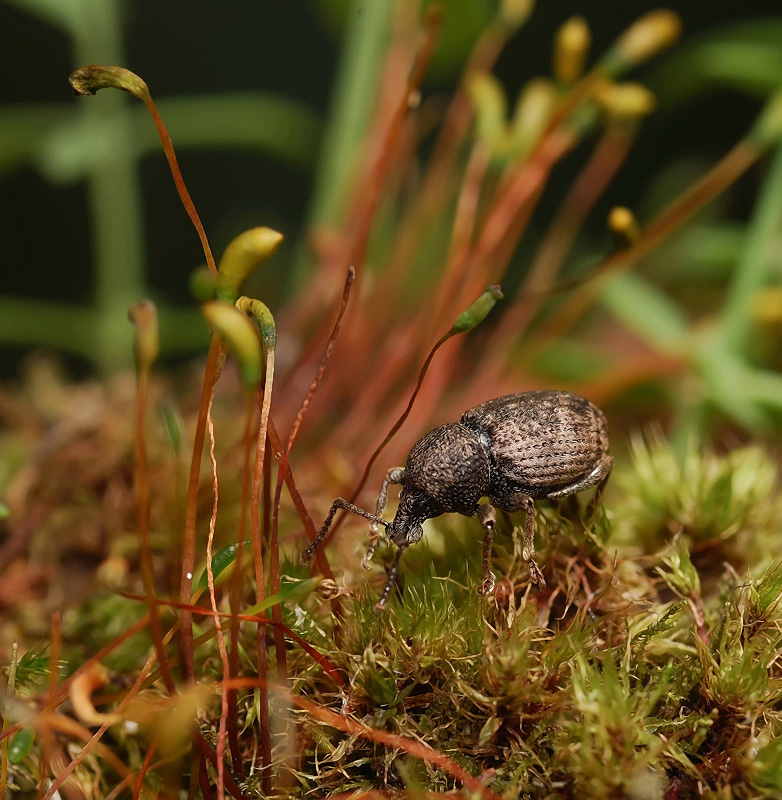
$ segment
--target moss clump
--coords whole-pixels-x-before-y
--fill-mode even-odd
[[[313,596],[288,619],[303,636],[320,629],[319,644],[348,677],[345,690],[335,695],[303,658],[295,660],[297,690],[376,729],[427,743],[485,780],[487,787],[503,797],[622,797],[643,798],[717,796],[773,796],[782,784],[775,758],[782,720],[776,709],[782,697],[777,660],[782,652],[779,604],[782,567],[769,564],[762,544],[770,542],[769,512],[779,502],[767,496],[761,510],[748,501],[776,474],[772,459],[757,448],[721,456],[707,453],[697,469],[693,453],[681,465],[667,444],[659,440],[636,451],[633,461],[620,466],[605,512],[584,523],[577,514],[565,520],[553,506],[537,515],[550,589],[538,591],[516,567],[510,537],[498,537],[494,567],[503,580],[495,597],[481,598],[475,593],[478,539],[451,529],[462,522],[450,518],[428,532],[429,545],[411,549],[402,593],[380,619],[373,614],[374,592],[356,588],[339,629]],[[329,793],[371,789],[448,791],[460,787],[451,775],[364,736],[348,736],[301,713],[296,715],[305,737],[297,776],[302,788]],[[658,503],[641,518],[641,502],[652,490],[652,465],[674,464],[696,482],[682,487],[671,474],[656,487]],[[736,548],[733,563],[698,567],[698,554],[754,538],[754,547]],[[436,576],[447,563],[448,578]]]

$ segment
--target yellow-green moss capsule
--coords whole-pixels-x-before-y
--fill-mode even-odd
[[[555,79],[561,84],[566,86],[575,82],[582,74],[591,43],[591,34],[585,18],[576,15],[564,23],[557,32],[554,45],[553,72]]]
[[[134,355],[138,370],[149,370],[159,354],[159,331],[157,310],[155,304],[150,300],[143,300],[131,306],[128,311],[129,318],[135,327]]]
[[[614,239],[616,250],[628,249],[638,238],[640,234],[640,229],[633,213],[627,207],[617,206],[610,211],[608,218],[608,226]]]
[[[681,21],[678,15],[667,9],[658,9],[645,14],[627,29],[614,44],[602,60],[600,66],[608,75],[617,75],[649,59],[670,46],[677,40],[681,32]]]
[[[277,342],[277,334],[275,321],[273,316],[266,304],[259,300],[242,296],[238,298],[235,305],[241,311],[249,317],[252,317],[258,326],[264,346],[269,350],[274,350]]]
[[[452,334],[467,332],[482,322],[495,305],[498,300],[503,298],[503,294],[499,285],[489,285],[481,296],[479,297],[459,315],[452,325],[450,332]]]
[[[240,234],[227,247],[218,265],[218,298],[227,302],[234,303],[244,282],[257,267],[273,255],[284,238],[282,234],[268,227],[256,227]]]
[[[69,76],[69,81],[76,94],[83,95],[93,95],[102,88],[115,88],[128,92],[137,98],[143,101],[149,98],[150,94],[146,82],[128,69],[116,66],[108,66],[90,65],[76,70]]]
[[[259,337],[248,317],[232,305],[219,301],[210,301],[201,306],[202,313],[209,326],[216,334],[224,339],[229,349],[238,362],[242,380],[248,389],[252,389],[259,383],[262,371],[261,350]]]

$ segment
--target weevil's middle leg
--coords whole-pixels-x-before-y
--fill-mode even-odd
[[[388,493],[388,488],[390,484],[401,484],[404,474],[404,468],[397,467],[388,471],[382,483],[376,506],[375,514],[377,518],[381,518],[387,501]],[[377,521],[373,521],[369,529],[369,539],[366,550],[361,562],[362,566],[365,570],[369,570],[371,562],[377,547],[380,535]]]
[[[343,509],[370,520],[374,523],[385,525],[386,529],[391,524],[380,518],[341,498],[336,498],[333,503],[324,523],[314,540],[311,543],[303,552],[300,560],[302,565],[306,565],[310,560],[326,536],[335,514],[338,509]]]
[[[485,531],[483,545],[483,560],[482,564],[483,578],[483,583],[478,589],[478,594],[491,594],[495,586],[495,576],[491,570],[491,560],[493,537],[496,521],[496,511],[492,505],[488,504],[478,506],[477,516]]]
[[[508,512],[515,512],[523,509],[525,513],[525,523],[522,547],[522,558],[527,562],[531,580],[543,590],[546,585],[544,577],[534,558],[534,503],[532,498],[522,492],[518,492],[495,498],[491,498],[497,507]]]

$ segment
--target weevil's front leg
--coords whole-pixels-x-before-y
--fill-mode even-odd
[[[483,582],[478,591],[479,594],[491,594],[495,586],[495,576],[491,570],[491,560],[493,537],[496,521],[496,511],[492,505],[488,504],[478,506],[477,516],[485,531],[483,545],[483,560],[482,564]]]
[[[390,484],[400,484],[404,476],[404,468],[397,467],[388,471],[382,483],[376,506],[376,510],[375,514],[377,518],[381,518],[387,501],[388,493],[388,488]],[[380,534],[377,521],[373,521],[369,529],[369,539],[366,550],[361,562],[362,566],[365,570],[369,570],[372,559],[376,550]]]
[[[404,544],[399,546],[396,556],[389,570],[386,583],[382,593],[378,601],[375,606],[375,613],[380,616],[384,611],[392,590],[397,581],[401,558],[404,551],[408,545]]]
[[[337,510],[342,509],[346,510],[370,520],[374,523],[385,525],[387,529],[390,524],[377,516],[341,498],[336,498],[333,503],[324,523],[314,540],[311,543],[303,552],[300,559],[302,565],[306,565],[311,559],[314,554],[325,538]]]

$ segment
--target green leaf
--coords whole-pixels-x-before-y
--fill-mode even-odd
[[[263,601],[245,610],[243,613],[250,615],[255,615],[260,614],[272,606],[283,603],[298,603],[306,597],[321,583],[321,577],[314,577],[301,580],[284,579],[280,591],[268,597]]]
[[[227,569],[235,560],[238,549],[238,544],[234,542],[224,547],[217,552],[213,554],[212,563],[212,569],[215,581],[216,582],[219,575]],[[197,590],[204,591],[208,586],[208,574],[205,567],[196,585]],[[244,547],[253,544],[249,540],[242,543]]]
[[[778,791],[782,791],[782,738],[774,738],[759,750],[753,761],[755,772],[754,782],[761,787]]]
[[[719,27],[717,31],[696,39],[692,39],[666,58],[652,74],[649,82],[650,88],[666,102],[680,104],[712,87],[729,87],[762,99],[779,87],[782,74],[782,23],[777,17]]]
[[[13,764],[19,764],[28,756],[32,748],[35,738],[35,730],[31,727],[25,727],[20,730],[12,737],[8,750],[8,761]]]
[[[666,354],[681,355],[688,341],[688,321],[680,309],[662,292],[646,280],[633,273],[625,273],[617,276],[607,284],[603,292],[602,301],[615,317],[634,333],[656,349]]]

